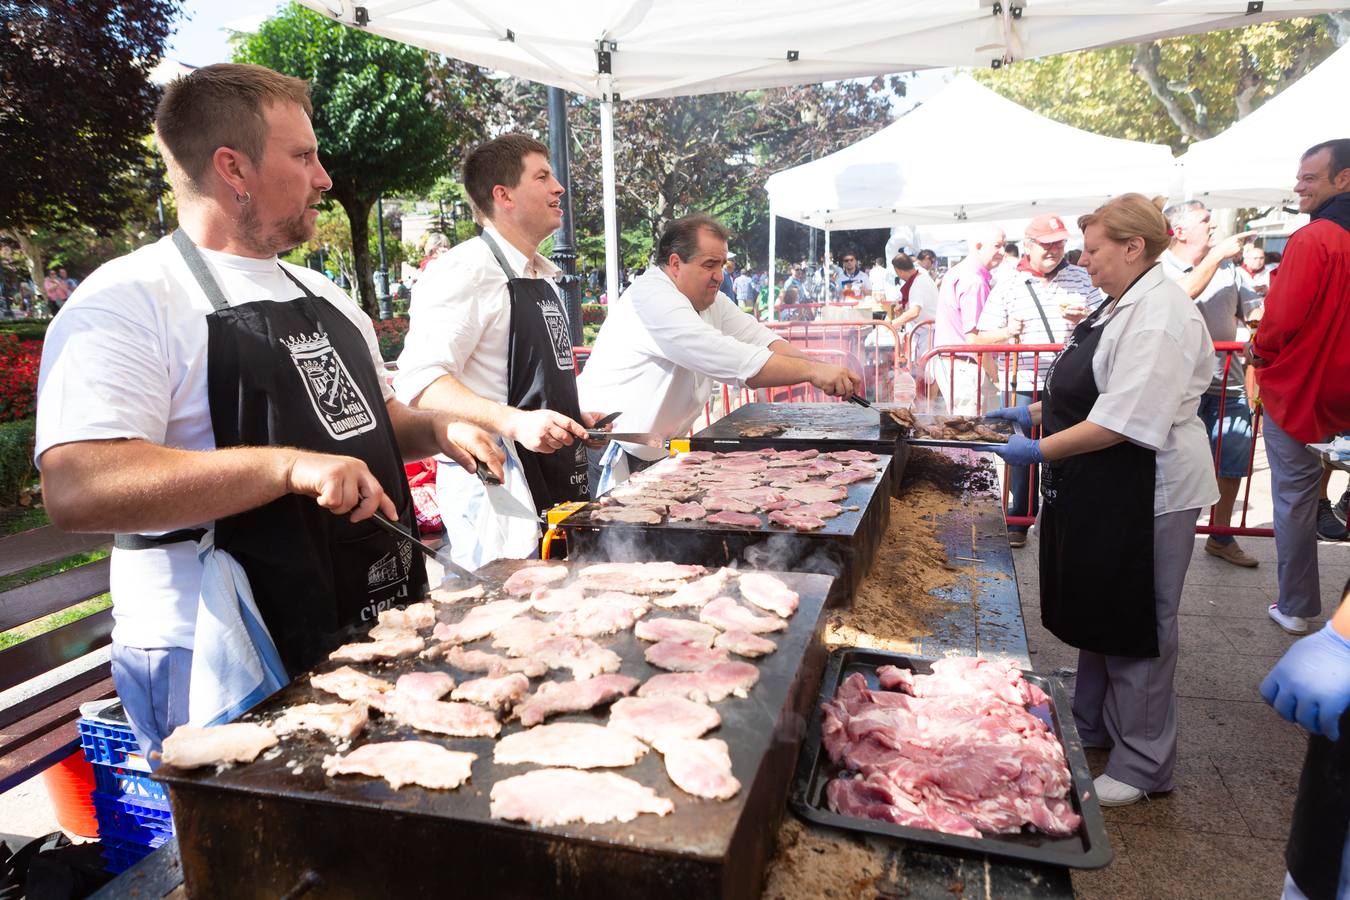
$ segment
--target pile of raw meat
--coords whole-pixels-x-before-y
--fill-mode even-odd
[[[1071,778],[1062,747],[1045,722],[1026,708],[1049,702],[1043,691],[1025,681],[1015,667],[980,658],[960,657],[935,661],[931,675],[915,675],[911,670],[887,666],[876,670],[882,690],[870,691],[862,674],[848,675],[833,700],[823,706],[822,742],[833,762],[849,771],[831,781],[825,790],[830,807],[838,813],[972,837],[988,833],[1016,833],[1028,824],[1049,835],[1068,835],[1077,830],[1080,820],[1068,798]]]
[[[724,453],[697,451],[681,454],[636,474],[600,499],[601,508],[592,514],[592,521],[655,525],[665,522],[705,521],[711,524],[751,529],[779,528],[806,532],[824,527],[828,519],[841,515],[852,483],[873,481],[890,458],[855,450],[822,453],[815,449],[782,451],[765,449]]]
[[[322,763],[328,776],[361,775],[436,789],[454,789],[470,779],[477,754],[440,741],[448,738],[493,739],[491,815],[541,825],[630,820],[641,813],[668,814],[674,804],[654,790],[620,774],[592,770],[632,767],[652,749],[661,755],[670,784],[695,797],[728,800],[740,790],[725,741],[704,737],[722,723],[716,705],[732,697],[746,698],[760,677],[753,660],[777,650],[771,635],[786,630],[800,598],[774,575],[662,562],[578,565],[533,564],[517,570],[498,588],[432,592],[431,600],[385,611],[364,641],[343,646],[330,655],[335,664],[309,679],[323,701],[290,706],[269,722],[245,722],[205,729],[180,729],[165,742],[165,762],[185,767],[252,760],[261,752],[284,753],[291,734],[323,735],[335,746]],[[664,670],[643,680],[619,673],[624,660],[611,646],[634,646],[613,637],[631,629],[649,666]],[[501,768],[519,766],[532,769],[505,777]],[[394,727],[367,733],[377,720]],[[639,660],[630,660],[629,671],[646,669]],[[408,740],[407,729],[429,737]]]

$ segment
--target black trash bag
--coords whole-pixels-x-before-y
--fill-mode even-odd
[[[0,842],[0,900],[82,900],[110,881],[114,877],[105,871],[99,843],[74,844],[61,832],[55,832],[31,841],[11,855],[6,845]]]

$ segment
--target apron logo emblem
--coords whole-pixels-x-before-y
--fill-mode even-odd
[[[307,389],[307,393],[317,417],[334,440],[344,440],[375,429],[377,423],[368,404],[343,361],[324,333],[318,332],[309,336],[302,335],[281,340]]]
[[[404,540],[399,542],[399,558],[404,572],[410,571],[413,552],[412,542]]]
[[[404,580],[398,557],[392,551],[379,558],[368,570],[367,585],[368,589],[372,590]]]
[[[538,304],[553,347],[557,366],[560,371],[573,371],[574,365],[569,325],[566,314],[560,303],[553,299],[544,299]]]

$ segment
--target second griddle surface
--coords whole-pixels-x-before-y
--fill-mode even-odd
[[[736,441],[751,446],[788,446],[801,442],[822,450],[833,449],[820,444],[838,441],[856,443],[894,444],[900,429],[888,418],[884,424],[878,411],[843,402],[824,403],[751,403],[740,407],[695,434],[690,445],[696,449],[721,449],[708,446],[709,441]],[[743,427],[769,425],[783,427],[782,433],[762,438],[747,437],[741,434]]]

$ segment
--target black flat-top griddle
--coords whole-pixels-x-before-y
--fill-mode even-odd
[[[828,783],[843,772],[830,758],[822,743],[822,704],[833,699],[843,681],[854,672],[864,675],[870,689],[878,690],[877,667],[891,665],[923,673],[931,671],[932,660],[867,649],[847,647],[831,652],[792,785],[790,802],[794,810],[807,821],[866,834],[927,845],[958,854],[980,855],[1079,868],[1100,868],[1109,864],[1113,856],[1088,764],[1069,709],[1071,705],[1060,681],[1023,671],[1023,678],[1045,691],[1050,698],[1049,706],[1028,708],[1053,729],[1065,751],[1071,775],[1071,803],[1083,819],[1075,834],[1063,837],[1047,835],[1026,827],[1017,834],[991,834],[973,838],[836,813],[829,808],[825,793]]]
[[[662,560],[713,567],[734,564],[749,568],[793,571],[832,575],[836,580],[828,605],[840,606],[850,601],[854,590],[868,571],[889,521],[893,473],[887,456],[874,463],[878,473],[870,480],[850,483],[842,514],[826,520],[823,527],[812,531],[800,531],[768,521],[768,513],[759,513],[761,524],[755,528],[668,519],[653,525],[606,522],[594,517],[604,506],[594,501],[566,517],[559,526],[565,534],[569,558],[600,559],[623,561]]]
[[[281,753],[220,771],[160,769],[156,777],[169,785],[186,886],[193,898],[359,897],[658,898],[757,898],[774,831],[781,816],[805,721],[826,657],[817,629],[831,579],[818,575],[783,573],[778,576],[801,596],[787,631],[769,635],[779,649],[757,661],[761,679],[745,699],[731,697],[715,705],[723,724],[705,736],[726,741],[742,791],[726,802],[687,796],[667,779],[659,752],[651,750],[633,767],[606,770],[637,780],[673,802],[675,810],[664,818],[646,813],[629,822],[539,828],[489,817],[489,795],[495,782],[542,766],[494,764],[492,738],[465,739],[422,733],[375,716],[353,747],[373,740],[418,739],[477,754],[470,781],[454,791],[432,791],[413,785],[394,790],[383,781],[362,776],[325,776],[322,758],[336,751],[331,741],[309,732],[282,738]],[[337,699],[309,687],[309,675],[342,665],[325,661],[243,717],[260,722],[297,703]],[[630,630],[595,640],[623,657],[622,673],[644,680],[662,671],[644,662],[645,646]],[[446,670],[459,681],[482,675],[415,658],[387,665],[351,664],[390,681],[407,671]],[[498,582],[525,563],[501,560],[479,571]],[[606,722],[609,710],[555,716],[548,721]],[[502,735],[522,730],[518,721],[505,722]],[[654,607],[649,616],[690,614]],[[544,677],[567,681],[568,673],[554,671]],[[465,646],[490,650],[490,639]]]
[[[846,450],[863,450],[892,457],[891,467],[892,485],[898,491],[908,454],[908,446],[902,429],[889,415],[875,407],[870,409],[841,401],[821,403],[750,403],[740,407],[691,436],[690,449],[724,452],[746,449],[772,448],[782,450],[816,449],[822,452]],[[758,429],[781,428],[776,434],[762,435]]]

